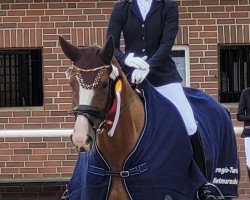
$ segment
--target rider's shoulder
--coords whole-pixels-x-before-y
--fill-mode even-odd
[[[173,7],[178,7],[178,4],[176,0],[161,0],[164,2],[165,6],[167,6],[170,7],[168,6]]]
[[[249,93],[250,91],[250,87],[245,88],[242,92],[243,93]]]
[[[119,3],[130,2],[134,0],[119,0],[115,3]]]
[[[118,0],[114,3],[117,5],[121,6],[125,4],[131,0]]]
[[[117,2],[116,0],[115,6],[116,4],[116,9],[120,10],[121,11],[126,7],[128,7],[130,3],[134,1],[135,0],[118,0]]]
[[[130,3],[136,0],[119,0],[115,3],[117,4],[121,3],[120,4],[126,3]]]

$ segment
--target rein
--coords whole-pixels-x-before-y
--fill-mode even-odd
[[[115,67],[111,65],[107,65],[109,66],[103,66],[92,69],[88,69],[84,70],[74,66],[74,70],[76,73],[78,80],[78,81],[83,88],[88,89],[94,89],[99,83],[100,79],[103,74],[105,70],[111,67],[113,69],[110,76],[109,91],[109,95],[106,106],[105,108],[101,110],[89,105],[79,105],[76,107],[71,111],[69,111],[69,114],[72,114],[76,116],[81,115],[85,116],[88,120],[94,131],[94,132],[99,134],[103,132],[108,126],[112,126],[114,121],[113,117],[114,113],[116,115],[117,110],[116,105],[118,103],[117,96],[115,99],[115,93],[114,95],[115,87],[116,83],[120,80],[121,81],[120,77],[117,70],[116,72],[114,69]],[[85,85],[83,82],[80,72],[91,72],[98,71],[99,69],[99,71],[93,83],[89,85]],[[125,107],[121,109],[119,114],[120,114],[126,110],[131,104],[134,96],[132,93],[129,102]],[[93,120],[93,117],[98,119],[101,121],[99,124],[95,124]]]

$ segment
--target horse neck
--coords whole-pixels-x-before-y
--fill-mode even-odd
[[[130,86],[128,86],[123,89],[121,96],[121,111],[118,123],[113,137],[110,137],[105,133],[98,136],[97,141],[98,148],[100,149],[104,156],[107,160],[112,170],[121,170],[123,163],[125,159],[134,147],[144,126],[144,121],[145,115],[144,106],[142,101],[136,92],[132,90]]]

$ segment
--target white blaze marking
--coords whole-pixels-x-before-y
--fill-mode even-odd
[[[88,119],[84,116],[82,115],[78,115],[76,120],[74,130],[72,139],[75,146],[82,147],[86,150],[89,151],[90,149],[90,145],[88,144],[86,144],[87,138],[88,140],[89,127],[89,123]],[[79,87],[79,105],[90,105],[94,94],[94,91],[85,89],[80,86]]]
[[[78,86],[80,87],[79,94],[79,105],[90,105],[93,97],[94,95],[94,91],[89,89],[85,89],[80,86],[82,85]]]

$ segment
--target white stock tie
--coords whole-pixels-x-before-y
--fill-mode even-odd
[[[137,3],[139,7],[143,20],[145,20],[148,13],[150,9],[152,2],[152,0],[137,0]]]

